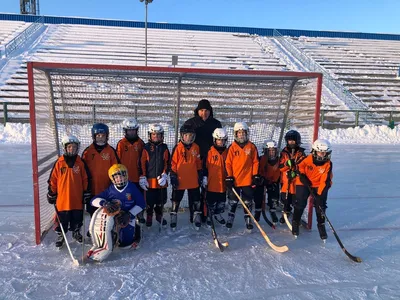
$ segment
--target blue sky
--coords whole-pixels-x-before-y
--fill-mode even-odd
[[[400,0],[319,0],[288,0],[284,1],[276,0],[271,1],[265,0],[154,0],[149,6],[148,22],[160,22],[209,25],[222,25],[248,27],[299,29],[353,31],[400,34],[400,22],[396,21],[399,17],[400,9]],[[137,0],[40,0],[40,8],[41,14],[48,15],[133,20],[144,20],[145,5]],[[0,12],[19,13],[19,0],[0,0]]]

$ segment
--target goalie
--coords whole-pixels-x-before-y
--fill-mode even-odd
[[[143,196],[134,183],[128,181],[128,172],[126,167],[121,164],[115,164],[108,170],[108,174],[112,183],[108,188],[101,193],[95,196],[91,201],[91,205],[98,208],[94,213],[91,220],[89,229],[93,244],[87,255],[91,259],[97,261],[102,261],[108,257],[116,246],[125,249],[136,248],[135,235],[135,216],[145,208],[145,201]]]

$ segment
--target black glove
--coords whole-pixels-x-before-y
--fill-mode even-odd
[[[253,175],[252,180],[252,185],[255,186],[259,186],[263,184],[263,177],[262,177],[259,175]]]
[[[170,174],[170,182],[173,188],[173,189],[177,189],[179,185],[179,182],[177,177],[176,174]]]
[[[49,204],[54,204],[52,205],[56,204],[57,197],[57,193],[52,193],[54,192],[49,191],[47,195],[47,200]]]
[[[285,164],[286,166],[290,168],[294,168],[296,165],[296,163],[294,159],[288,159]]]
[[[308,187],[311,187],[311,182],[305,174],[300,173],[299,176],[300,180],[302,184]]]
[[[225,180],[226,185],[227,189],[232,189],[234,185],[234,177],[227,177]]]
[[[89,204],[92,197],[91,193],[89,191],[85,191],[83,194],[83,203],[85,204]]]
[[[120,210],[120,202],[115,200],[111,200],[113,201],[107,201],[103,204],[103,208],[105,213],[110,216],[113,216],[117,214]]]
[[[124,211],[120,211],[114,218],[117,224],[122,228],[123,228],[129,225],[131,218],[131,214],[128,212]]]

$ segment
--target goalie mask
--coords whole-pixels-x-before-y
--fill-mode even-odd
[[[312,148],[312,152],[313,160],[314,164],[320,164],[330,160],[332,151],[330,142],[328,140],[322,139],[318,139],[313,143]]]
[[[180,129],[180,139],[183,144],[188,146],[192,144],[195,141],[196,135],[194,128],[190,125],[182,125]]]
[[[249,129],[248,125],[244,122],[236,122],[234,126],[234,139],[237,143],[242,144],[246,143],[249,139]]]
[[[148,134],[148,138],[149,142],[150,142],[157,145],[163,142],[164,138],[164,130],[161,124],[151,124],[149,125]]]
[[[98,123],[94,124],[91,130],[92,138],[94,143],[99,146],[103,146],[107,144],[109,135],[109,127],[105,124],[101,123]]]
[[[138,139],[138,131],[139,125],[136,119],[134,118],[128,118],[124,120],[122,124],[123,129],[125,138],[129,141],[133,141],[137,139]]]
[[[271,140],[265,140],[263,143],[263,151],[264,155],[267,155],[268,159],[268,161],[274,161],[279,158],[279,153],[277,145],[275,141]]]
[[[216,128],[213,133],[212,135],[213,137],[214,146],[218,149],[225,149],[226,147],[227,142],[228,138],[226,131],[224,128]]]
[[[113,164],[115,165],[111,166],[108,172],[109,177],[113,184],[119,189],[121,189],[125,187],[128,183],[128,171],[126,167],[124,165],[120,164]]]
[[[62,142],[63,151],[65,156],[75,156],[78,154],[79,150],[80,142],[77,137],[76,137],[72,135],[68,135],[68,136],[63,137]]]

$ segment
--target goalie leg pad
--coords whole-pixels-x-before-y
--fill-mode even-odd
[[[94,213],[91,219],[89,230],[92,239],[93,245],[91,249],[87,252],[87,257],[93,260],[100,262],[104,260],[110,255],[114,248],[115,242],[113,238],[114,218],[113,216],[109,216],[104,212],[102,207],[99,207]]]

